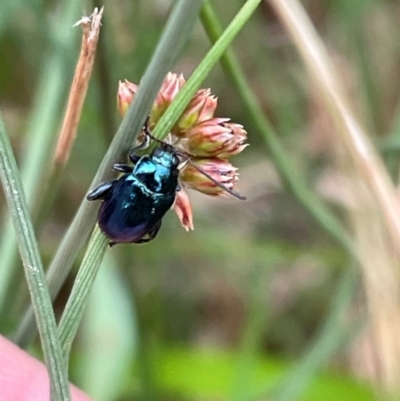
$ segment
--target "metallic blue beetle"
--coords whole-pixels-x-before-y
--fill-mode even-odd
[[[98,224],[103,233],[111,240],[108,245],[112,246],[118,243],[147,243],[155,238],[161,226],[162,219],[166,213],[172,206],[175,200],[176,192],[180,190],[178,179],[179,175],[180,156],[218,186],[233,196],[241,200],[247,199],[217,181],[200,167],[192,162],[188,153],[179,150],[173,146],[154,137],[150,132],[148,126],[148,119],[142,128],[145,135],[145,141],[130,152],[128,157],[135,167],[125,164],[113,164],[113,170],[124,173],[119,179],[102,183],[86,195],[88,201],[103,200],[98,213]],[[148,147],[150,138],[159,144],[150,155],[140,156],[135,153],[140,150]]]
[[[98,224],[103,233],[111,240],[110,246],[120,243],[144,243],[153,240],[156,236],[161,226],[162,218],[174,203],[176,192],[180,190],[178,181],[179,173],[178,168],[180,161],[173,146],[166,143],[163,143],[152,151],[151,155],[138,156],[135,151],[145,148],[145,143],[130,151],[129,158],[135,167],[124,164],[114,164],[113,169],[125,173],[118,179],[102,183],[87,195],[88,201],[103,200],[98,213]]]

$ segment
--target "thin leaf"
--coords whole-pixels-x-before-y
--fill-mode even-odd
[[[102,260],[104,256],[106,248],[108,242],[106,238],[101,232],[97,226],[93,233],[88,247],[77,275],[67,303],[62,315],[58,328],[59,337],[63,351],[64,359],[67,365],[71,346],[84,312],[90,291],[92,287]]]
[[[26,200],[24,195],[18,170],[9,139],[7,135],[3,121],[0,115],[0,176],[4,190],[8,208],[10,212],[15,231],[17,235],[18,244],[30,293],[45,357],[46,364],[49,370],[52,391],[57,400],[70,400],[70,395],[67,374],[63,362],[60,343],[58,337],[56,324],[49,292],[47,287],[42,263],[40,258],[39,251],[29,214]]]
[[[192,29],[203,0],[179,0],[176,5],[169,19],[154,55],[144,76],[135,100],[129,108],[105,156],[93,181],[92,186],[111,177],[111,165],[125,154],[131,147],[148,114],[154,99],[166,74],[170,71]],[[53,299],[68,275],[77,254],[85,242],[94,225],[97,205],[84,200],[81,205],[56,254],[50,266],[47,277],[51,295]],[[25,315],[16,336],[17,342],[21,345],[27,345],[35,334],[32,311],[30,309]]]
[[[304,184],[308,181],[303,177],[299,177],[300,172],[292,162],[290,157],[285,151],[281,143],[277,134],[265,115],[260,104],[254,95],[247,81],[240,65],[232,50],[228,49],[221,58],[221,63],[225,72],[236,88],[242,100],[247,112],[253,123],[261,134],[267,145],[271,156],[283,181],[294,196],[305,209],[333,239],[352,255],[353,251],[350,236],[344,228],[339,220],[309,188]],[[202,9],[200,14],[203,25],[211,41],[216,42],[222,33],[222,29],[210,3],[206,2]]]
[[[126,383],[132,382],[132,362],[136,356],[138,341],[137,324],[132,296],[127,285],[126,278],[121,270],[115,254],[109,252],[104,259],[97,278],[90,295],[86,313],[83,321],[78,343],[79,360],[78,373],[80,385],[97,401],[106,401],[126,399]],[[144,401],[149,399],[143,396]]]
[[[217,41],[197,67],[178,94],[167,110],[160,119],[155,128],[153,134],[155,137],[162,138],[166,136],[170,131],[174,123],[182,113],[192,97],[230,44],[251,16],[261,1],[262,0],[248,0],[240,10]]]

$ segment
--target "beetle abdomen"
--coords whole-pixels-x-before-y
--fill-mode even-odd
[[[156,193],[149,191],[147,187],[133,175],[128,175],[120,178],[113,187],[112,190],[104,200],[99,210],[99,217],[98,222],[101,229],[108,238],[117,243],[129,243],[136,242],[145,236],[162,218],[174,202],[175,197],[175,193],[165,195]]]

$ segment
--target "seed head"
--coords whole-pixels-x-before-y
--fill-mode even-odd
[[[220,183],[229,189],[233,190],[238,179],[237,169],[227,161],[216,157],[215,158],[197,159],[192,159],[193,163],[198,166],[206,173],[211,176],[214,180]],[[218,186],[212,181],[198,170],[191,164],[187,164],[186,166],[180,174],[181,183],[187,187],[212,196],[226,196],[227,194],[225,190]]]
[[[185,188],[193,189],[207,195],[216,196],[227,196],[226,190],[217,185],[216,181],[228,190],[234,190],[238,179],[237,168],[226,160],[236,155],[249,145],[244,143],[247,138],[247,134],[242,125],[231,122],[229,118],[222,118],[214,117],[217,105],[217,98],[211,94],[210,89],[200,89],[193,97],[184,111],[172,128],[170,134],[171,143],[181,151],[193,156],[179,174],[181,190],[177,192],[174,208],[182,225],[187,231],[193,228],[193,216],[189,198]],[[149,118],[149,128],[152,129],[157,123],[186,82],[183,75],[168,73],[152,106]],[[117,100],[119,113],[123,116],[137,93],[138,85],[127,81],[119,83]],[[202,173],[199,169],[212,178],[215,182]]]
[[[203,89],[198,91],[192,99],[187,107],[173,128],[172,133],[179,137],[185,136],[186,132],[197,124],[210,119],[213,117],[215,110],[217,106],[217,98],[210,94],[210,89]]]
[[[158,120],[159,120],[185,83],[185,80],[182,74],[179,75],[171,73],[168,73],[164,80],[159,92],[152,107],[150,115],[150,126],[155,125]]]
[[[194,155],[197,157],[218,157],[223,159],[227,159],[241,152],[247,145],[243,144],[247,137],[247,134],[242,125],[228,122],[230,120],[226,118],[214,118],[195,125],[195,126],[186,133],[187,141],[187,148],[189,153]]]
[[[119,81],[118,91],[117,96],[117,100],[118,110],[121,116],[124,116],[130,104],[133,100],[136,94],[139,86],[126,80],[123,82]]]

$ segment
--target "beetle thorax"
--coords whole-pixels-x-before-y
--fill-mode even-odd
[[[178,168],[179,160],[174,154],[161,148],[156,148],[151,156],[144,156],[135,167],[133,174],[141,181],[145,184],[148,189],[154,192],[167,194],[174,193],[178,184],[178,177],[179,173]]]

